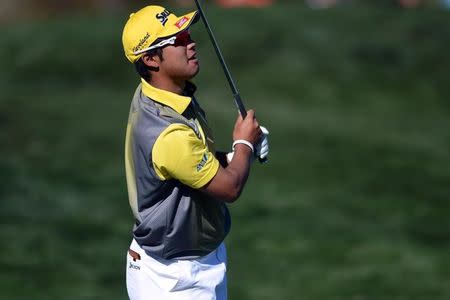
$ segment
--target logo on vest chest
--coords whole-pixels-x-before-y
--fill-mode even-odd
[[[202,159],[198,165],[197,166],[197,172],[198,172],[204,167],[208,160],[208,155],[209,154],[205,153],[202,158]]]

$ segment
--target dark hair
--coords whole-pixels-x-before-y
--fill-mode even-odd
[[[158,71],[158,68],[152,67],[147,66],[142,59],[143,56],[137,60],[134,64],[135,67],[137,72],[143,79],[147,81],[147,82],[151,80],[151,75],[150,71]],[[162,53],[162,48],[156,48],[145,53],[144,55],[149,55],[151,56],[156,55],[159,57],[162,62],[163,58]]]

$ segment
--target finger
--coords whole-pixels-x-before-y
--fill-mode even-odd
[[[266,158],[264,157],[268,156],[269,151],[268,150],[266,151],[262,151],[257,155],[261,158]]]
[[[261,130],[262,130],[263,134],[268,135],[269,133],[269,132],[266,127],[262,126],[260,126]]]
[[[247,118],[252,119],[256,118],[255,117],[255,113],[253,109],[251,109],[247,111]]]
[[[262,136],[262,137],[256,146],[257,147],[262,148],[268,144],[268,142],[266,138],[264,137],[266,136]]]
[[[264,148],[263,148],[261,152],[262,153],[264,154],[265,152],[266,156],[269,152],[269,147],[268,146]]]
[[[268,152],[268,148],[257,148],[256,151],[255,151],[258,156],[262,154],[263,153]]]

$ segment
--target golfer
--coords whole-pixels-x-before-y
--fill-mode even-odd
[[[207,123],[205,114],[194,95],[196,88],[190,81],[200,70],[195,45],[188,28],[198,20],[198,13],[194,12],[178,17],[161,6],[148,6],[131,15],[124,28],[122,39],[126,57],[134,65],[142,80],[134,93],[129,114],[126,136],[125,155],[126,175],[130,206],[135,218],[132,241],[127,254],[126,277],[128,294],[131,300],[153,299],[161,300],[170,299],[221,300],[227,298],[226,275],[226,250],[223,242],[230,229],[230,218],[226,203],[235,201],[243,189],[255,157],[265,158],[268,154],[268,142],[265,129],[259,126],[253,111],[249,110],[245,119],[237,118],[233,132],[232,153],[216,152],[213,135]]]

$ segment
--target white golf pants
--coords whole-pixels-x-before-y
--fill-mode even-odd
[[[129,251],[127,255],[126,278],[127,289],[130,300],[227,300],[226,270],[226,250],[224,242],[213,252],[203,257],[197,259],[183,260],[166,260],[149,256],[145,252],[133,238],[130,248],[130,250],[134,251],[133,256]]]

